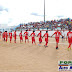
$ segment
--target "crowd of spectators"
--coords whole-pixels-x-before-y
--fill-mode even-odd
[[[54,20],[43,22],[44,21],[36,22],[32,22],[25,24],[20,24],[19,27],[16,27],[17,30],[21,30],[19,29],[26,30],[24,29],[31,30],[56,30],[58,27],[58,29],[62,29],[69,30],[67,29],[72,28],[72,20],[69,18],[66,19]]]

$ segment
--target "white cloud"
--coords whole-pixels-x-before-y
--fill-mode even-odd
[[[39,15],[43,15],[44,13],[44,0],[0,0],[0,5],[4,6],[4,7],[9,9],[7,14],[5,11],[4,13],[4,11],[0,13],[0,23],[4,24],[13,25],[18,25],[20,23],[25,23],[33,21],[33,22],[36,21],[43,21],[44,18],[40,16],[35,16],[30,14],[33,13],[37,13]],[[67,17],[71,17],[72,19],[71,12],[72,14],[71,6],[71,2],[72,0],[45,0],[46,2],[46,20],[58,19],[57,15],[58,16],[64,16],[64,18]]]

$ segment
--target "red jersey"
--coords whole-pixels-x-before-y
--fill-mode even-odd
[[[9,33],[10,39],[12,37],[12,33]]]
[[[61,32],[57,31],[53,34],[55,34],[55,38],[59,38],[61,34]]]
[[[3,38],[5,38],[5,32],[3,32],[2,35]]]
[[[31,35],[34,39],[35,36],[35,33],[31,33]]]
[[[67,33],[68,39],[72,39],[72,32],[69,32]]]
[[[14,37],[16,37],[16,32],[14,32]]]
[[[6,31],[5,33],[5,37],[7,38],[8,37],[8,33]]]
[[[45,38],[48,38],[48,33],[46,33],[44,34]]]
[[[24,32],[25,36],[28,36],[28,32]]]
[[[22,33],[20,33],[19,36],[22,37]]]
[[[1,31],[0,34],[1,36]]]
[[[39,38],[41,38],[41,33],[38,34]]]

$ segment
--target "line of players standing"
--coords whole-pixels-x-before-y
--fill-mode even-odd
[[[44,38],[45,36],[45,42],[46,42],[44,46],[47,47],[49,46],[47,46],[48,42],[48,37],[52,37],[54,35],[55,35],[56,43],[56,49],[58,49],[58,46],[60,35],[62,36],[62,39],[65,38],[63,33],[63,36],[61,32],[58,31],[60,30],[58,30],[51,36],[49,36],[48,31],[46,31],[46,32],[42,37],[42,32],[40,30],[40,33],[38,33],[37,37],[39,37],[39,44],[37,45],[41,46],[43,36]],[[12,38],[12,32],[8,32],[10,33],[8,34],[7,31],[6,31],[2,33],[2,36],[3,40],[7,42],[8,38],[8,36],[9,34],[10,42],[11,44]],[[70,28],[68,34],[67,32],[66,41],[68,37],[68,39],[69,45],[67,49],[69,50],[69,47],[71,51],[72,38],[72,33]],[[30,36],[32,37],[32,45],[34,42],[36,46],[35,38],[36,34],[35,36],[35,31],[33,31]],[[25,33],[24,31],[25,40],[25,44],[27,39],[28,43],[29,43],[29,41],[27,29]],[[22,30],[19,35],[20,39],[20,43],[24,41],[23,40]],[[17,38],[16,30],[13,35],[14,39],[15,44],[16,42],[16,36]]]

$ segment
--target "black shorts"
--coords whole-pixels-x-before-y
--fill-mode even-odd
[[[62,39],[64,38],[63,36]]]

